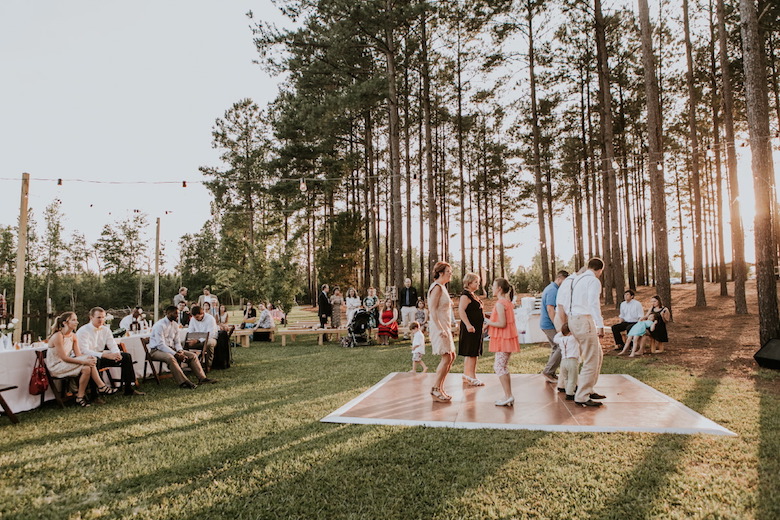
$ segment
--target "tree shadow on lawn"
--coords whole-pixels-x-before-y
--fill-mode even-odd
[[[780,517],[780,397],[776,388],[778,380],[777,374],[770,374],[767,369],[763,369],[756,380],[756,388],[760,396],[759,425],[758,476],[759,476],[756,519],[774,520]],[[773,384],[775,388],[770,388]]]
[[[317,399],[354,390],[341,388],[326,392],[321,386],[321,381],[317,379],[307,379],[294,381],[289,386],[294,390],[286,396],[271,396],[259,403],[263,396],[256,388],[238,394],[232,393],[219,398],[165,409],[153,414],[147,414],[99,424],[79,422],[67,424],[75,427],[73,429],[61,430],[54,434],[48,432],[36,437],[3,444],[3,448],[6,452],[15,451],[25,447],[43,445],[52,440],[53,434],[59,443],[114,433],[121,431],[125,435],[120,442],[131,443],[138,437],[143,440],[150,436],[149,432],[136,436],[131,433],[135,427],[166,419],[183,419],[193,414],[207,410],[213,410],[223,406],[240,406],[230,413],[216,414],[203,421],[208,423],[216,421],[227,422],[246,415],[287,405],[300,403],[301,395],[311,390],[312,385],[317,387]],[[44,422],[51,420],[51,414],[62,415],[80,412],[69,409],[62,410],[58,408],[49,410],[35,418]],[[36,462],[36,460],[27,458],[0,466],[0,470],[7,470]],[[165,428],[166,434],[189,430],[198,423],[190,423],[181,426]],[[280,386],[276,385],[266,391],[275,394],[279,393]],[[253,398],[253,407],[240,407],[241,402],[248,402]],[[38,450],[41,454],[37,461],[50,458],[43,450]],[[109,404],[94,410],[110,411]],[[71,450],[78,451],[82,449],[76,444]],[[155,406],[161,406],[166,401],[158,401]],[[104,441],[113,445],[114,440],[108,439]],[[69,454],[66,450],[59,453],[63,455]],[[29,424],[34,426],[35,422]]]
[[[452,500],[483,484],[486,477],[501,471],[502,467],[534,446],[550,433],[533,431],[461,430],[444,428],[406,427],[383,427],[350,425],[345,432],[354,438],[357,432],[377,440],[318,463],[273,482],[247,482],[243,489],[227,500],[193,509],[186,518],[193,520],[205,518],[372,518],[393,519],[432,518],[442,513]],[[340,436],[337,442],[345,443]]]
[[[666,434],[658,434],[653,445],[646,450],[644,458],[635,465],[630,473],[616,476],[617,480],[621,485],[614,489],[613,499],[601,503],[600,507],[583,513],[582,518],[590,518],[623,520],[627,518],[634,520],[656,518],[658,513],[653,508],[656,502],[657,497],[664,496],[664,488],[670,484],[672,475],[679,471],[685,459],[681,454],[694,437],[690,435]],[[703,410],[712,399],[721,381],[710,378],[698,377],[693,386],[680,401],[686,406],[694,410]]]

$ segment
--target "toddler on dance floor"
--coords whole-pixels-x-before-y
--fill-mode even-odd
[[[574,400],[574,397],[577,385],[580,353],[580,347],[578,342],[575,337],[571,334],[568,324],[563,324],[560,331],[554,336],[553,341],[559,346],[561,357],[560,371],[557,386],[558,392],[566,392],[566,400]]]
[[[427,372],[428,369],[421,357],[425,354],[425,340],[423,332],[421,330],[419,322],[413,320],[409,325],[409,331],[413,336],[411,350],[412,348],[412,359],[413,367],[410,372],[416,373],[418,363],[423,369],[423,373]]]

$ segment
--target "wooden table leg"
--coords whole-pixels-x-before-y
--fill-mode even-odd
[[[281,338],[281,344],[283,347],[287,345],[286,344],[287,335],[282,335]]]
[[[250,344],[250,336],[248,335],[243,335],[241,336],[240,337],[240,342],[241,346],[245,348],[249,348]]]
[[[318,345],[321,346],[323,345],[323,338],[325,334],[324,333],[320,333],[319,335],[318,333]]]

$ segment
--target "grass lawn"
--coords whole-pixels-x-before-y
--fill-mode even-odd
[[[111,397],[106,405],[62,410],[50,406],[23,414],[17,427],[0,417],[0,519],[174,518],[178,519],[321,518],[387,519],[568,518],[628,519],[653,518],[780,518],[780,401],[777,372],[758,370],[754,378],[699,378],[680,367],[662,366],[650,357],[632,361],[605,358],[603,373],[629,373],[740,435],[736,438],[625,433],[566,433],[322,424],[318,420],[382,379],[389,372],[410,369],[408,341],[385,347],[342,349],[334,342],[318,348],[315,339],[299,339],[283,348],[278,343],[253,343],[251,349],[234,349],[235,367],[213,373],[221,382],[191,391],[177,388],[171,379],[143,385],[148,395],[142,398]],[[534,346],[513,357],[510,369],[518,374],[540,372],[549,350]],[[492,354],[480,360],[481,373],[492,370]],[[462,372],[462,359],[457,360],[453,371]],[[435,367],[435,359],[429,353],[425,363]]]

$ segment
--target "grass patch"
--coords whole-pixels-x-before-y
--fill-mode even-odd
[[[141,519],[284,518],[426,519],[561,518],[595,519],[658,518],[780,518],[780,409],[774,373],[761,371],[755,381],[725,377],[717,379],[692,377],[684,368],[661,366],[649,358],[630,361],[605,358],[603,373],[628,373],[739,434],[737,438],[629,433],[566,433],[322,424],[318,420],[373,385],[390,372],[410,369],[409,342],[345,350],[333,343],[318,348],[316,339],[300,337],[295,343],[253,343],[251,349],[234,349],[236,367],[215,374],[222,382],[192,391],[179,390],[171,380],[143,385],[149,396],[137,399],[110,397],[108,404],[84,409],[47,407],[21,415],[21,424],[13,428],[4,417],[0,426],[0,516],[4,519],[72,519],[137,518]],[[512,358],[511,368],[514,373],[539,373],[550,351],[531,346]],[[492,370],[492,354],[480,360],[481,373]],[[453,371],[462,372],[462,359],[457,360]],[[435,367],[436,359],[428,354],[426,364]]]

